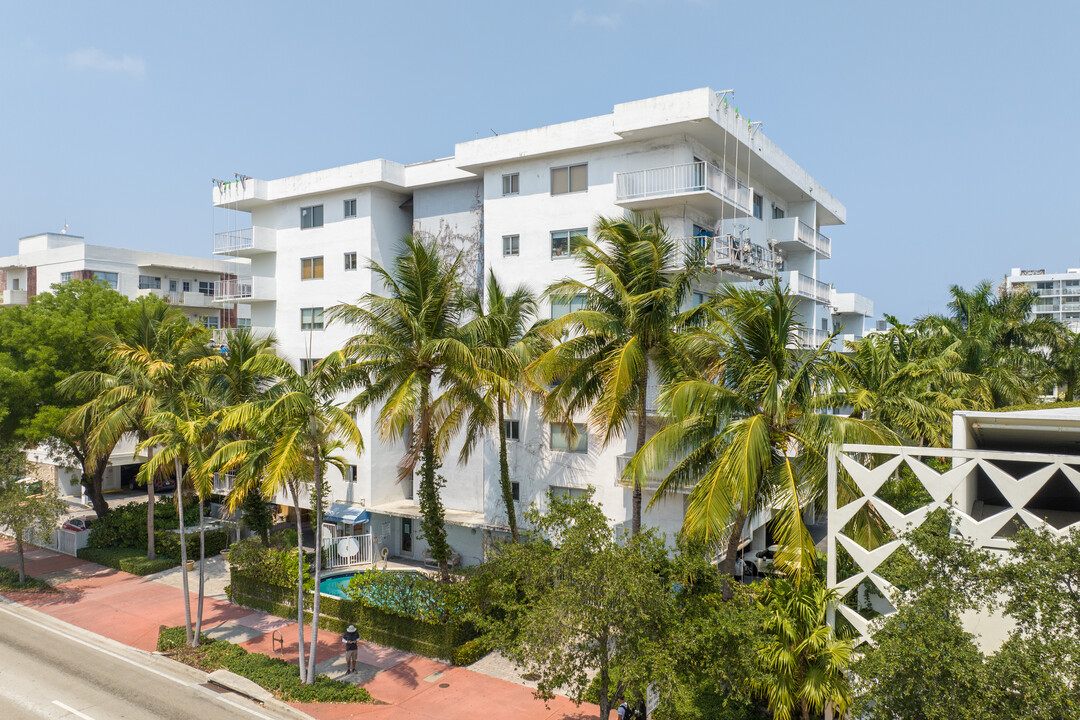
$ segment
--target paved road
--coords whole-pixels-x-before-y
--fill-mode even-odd
[[[246,698],[213,690],[201,683],[202,677],[195,671],[162,658],[123,646],[30,610],[5,603],[0,605],[0,717],[5,720],[40,719],[117,720],[121,719],[204,720],[231,719],[295,720],[300,714],[283,709],[259,706]]]

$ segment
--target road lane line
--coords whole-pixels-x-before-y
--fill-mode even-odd
[[[94,718],[66,705],[58,700],[53,700],[52,703],[69,713],[75,715],[83,720],[94,720]]]
[[[71,641],[78,643],[140,669],[170,680],[182,686],[194,689],[217,701],[223,702],[263,720],[275,720],[271,717],[259,712],[255,709],[233,701],[204,687],[140,663],[132,659],[108,649],[66,633],[40,621],[6,607],[6,603],[0,605],[1,611]]]

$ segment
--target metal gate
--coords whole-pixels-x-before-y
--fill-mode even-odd
[[[370,534],[322,538],[324,568],[329,569],[359,565],[371,564],[374,556],[372,538]]]

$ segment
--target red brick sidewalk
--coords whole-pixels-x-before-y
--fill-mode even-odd
[[[494,712],[499,717],[532,717],[548,720],[580,720],[599,717],[596,705],[576,706],[566,698],[558,697],[547,706],[533,697],[531,689],[465,669],[364,642],[359,660],[383,669],[363,685],[383,704],[375,705],[315,703],[293,704],[318,720],[336,720],[355,717],[403,720],[471,720]],[[36,549],[27,552],[27,574],[37,577],[50,574],[59,594],[4,593],[8,598],[85,629],[144,650],[155,650],[159,626],[184,624],[183,591],[167,585],[46,550]],[[228,621],[262,634],[240,644],[249,650],[297,662],[297,628],[295,622],[284,624],[280,619],[217,600],[204,599],[203,632]],[[318,660],[322,662],[340,655],[343,649],[336,634],[320,630]],[[18,561],[13,542],[0,537],[0,565],[16,568]],[[284,640],[283,652],[271,649],[271,630],[279,629]],[[192,594],[192,612],[194,616],[197,595]]]

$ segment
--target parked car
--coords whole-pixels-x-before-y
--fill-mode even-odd
[[[176,489],[176,484],[174,479],[170,477],[164,478],[156,478],[154,481],[154,489],[156,493],[170,492]]]
[[[80,532],[91,530],[92,519],[88,517],[77,517],[67,520],[61,527],[65,530]]]
[[[756,553],[756,568],[758,576],[767,573],[772,572],[774,563],[775,556],[779,549],[779,546],[774,544],[765,549]]]

